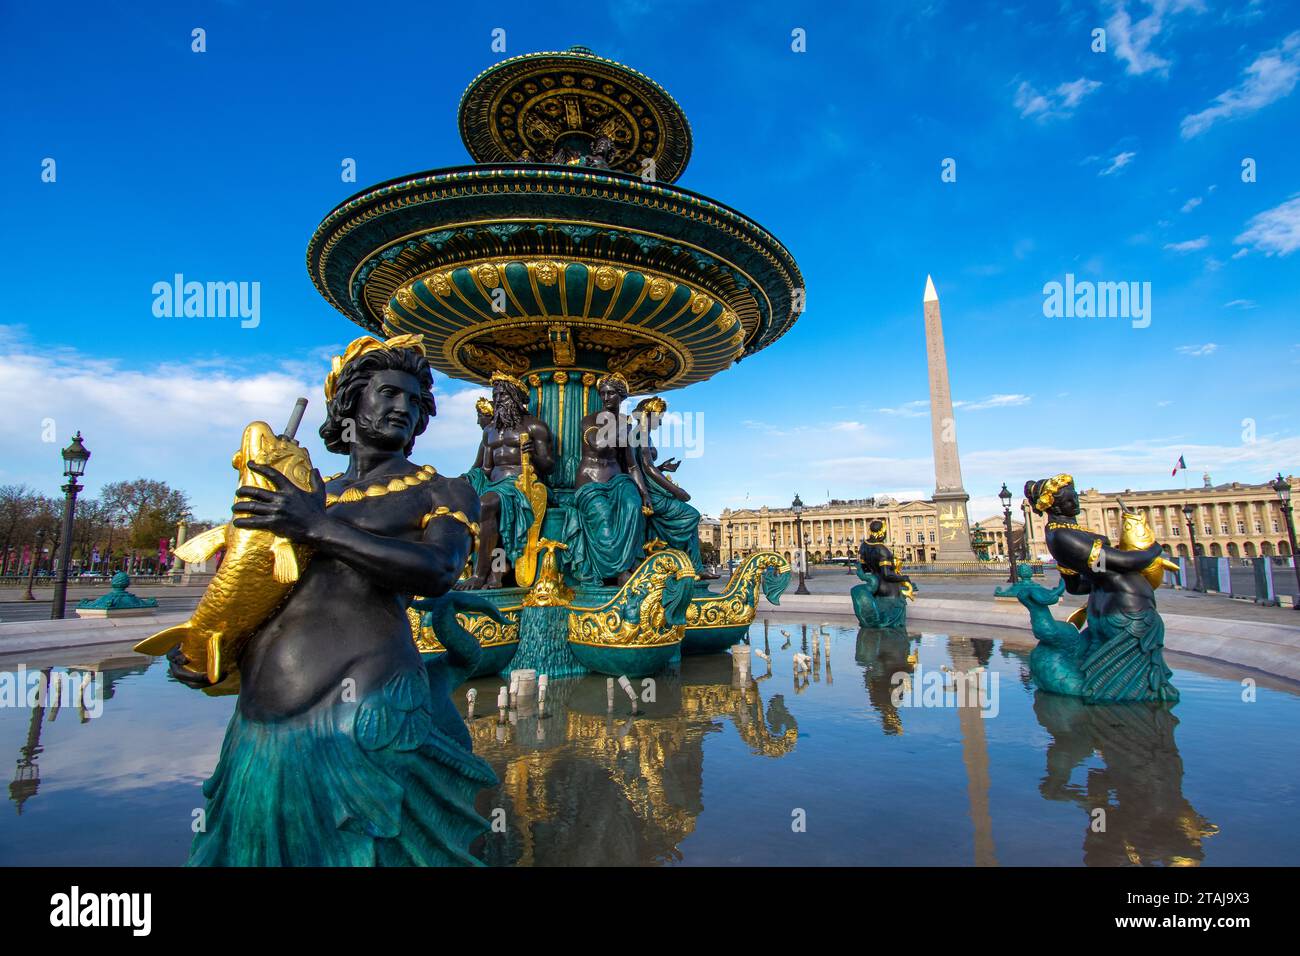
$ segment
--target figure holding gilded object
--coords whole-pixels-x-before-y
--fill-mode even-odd
[[[1177,701],[1179,696],[1163,658],[1164,623],[1157,612],[1154,590],[1161,582],[1164,569],[1173,567],[1141,515],[1123,508],[1123,527],[1119,547],[1113,547],[1106,536],[1083,527],[1077,522],[1080,507],[1073,477],[1062,474],[1026,483],[1025,494],[1037,514],[1047,514],[1046,543],[1059,568],[1067,593],[1087,596],[1086,616],[1077,613],[1071,620],[1081,631],[1082,642],[1073,661],[1079,673],[1081,696],[1088,703],[1119,701]],[[1039,640],[1052,638],[1045,631]]]
[[[436,696],[411,634],[407,611],[414,593],[436,599],[450,589],[468,556],[478,517],[478,500],[468,482],[440,477],[431,466],[416,466],[407,457],[435,411],[431,375],[420,335],[405,335],[384,342],[368,337],[357,339],[335,361],[325,386],[329,417],[320,430],[328,450],[349,454],[348,470],[326,481],[313,469],[304,485],[273,467],[253,461],[245,467],[265,481],[238,488],[233,528],[289,543],[298,574],[280,605],[257,627],[238,655],[239,699],[227,731],[216,770],[204,786],[207,826],[193,838],[190,865],[425,865],[474,864],[468,844],[488,827],[473,807],[477,792],[497,782],[489,766],[472,753],[464,725],[444,686]],[[210,674],[194,669],[183,644],[171,653],[173,676],[194,687],[210,685]],[[245,576],[223,597],[233,609],[255,590]],[[237,556],[228,553],[213,586]]]

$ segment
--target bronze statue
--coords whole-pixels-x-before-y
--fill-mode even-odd
[[[856,615],[862,627],[877,628],[903,627],[906,623],[906,601],[912,597],[915,589],[909,577],[900,571],[893,553],[886,543],[889,529],[883,520],[875,519],[868,525],[868,537],[860,544],[858,564],[853,567],[862,583],[852,588],[851,595]]]
[[[641,401],[635,408],[635,451],[639,467],[645,480],[653,513],[646,518],[646,535],[650,542],[662,542],[663,546],[684,551],[690,558],[699,578],[716,579],[718,574],[704,571],[700,550],[699,532],[700,512],[687,503],[691,496],[667,475],[680,467],[680,462],[673,457],[659,464],[651,433],[658,428],[667,406],[661,397],[655,396]]]
[[[1082,640],[1068,662],[1071,679],[1042,689],[1069,694],[1077,684],[1085,702],[1136,701],[1177,701],[1179,696],[1163,658],[1164,623],[1157,612],[1154,591],[1168,562],[1140,515],[1125,511],[1123,535],[1119,547],[1112,547],[1107,537],[1078,525],[1080,508],[1073,477],[1066,473],[1026,483],[1025,494],[1037,514],[1047,514],[1046,544],[1057,563],[1068,594],[1087,595],[1086,626],[1079,625]],[[1035,628],[1035,635],[1052,642],[1054,635]]]
[[[485,476],[482,464],[484,460],[486,447],[486,432],[493,419],[493,406],[490,400],[481,397],[475,401],[476,421],[477,426],[484,434],[477,449],[473,463],[467,473],[476,471]]]
[[[622,375],[612,372],[597,381],[597,391],[604,409],[584,416],[580,424],[582,448],[576,477],[574,502],[565,524],[566,562],[577,579],[584,584],[624,583],[645,556],[645,518],[654,514],[651,497],[634,448],[633,420],[618,411],[630,388]]]
[[[493,394],[491,419],[484,428],[479,459],[466,477],[475,487],[481,501],[481,529],[474,572],[461,586],[468,590],[503,587],[507,568],[502,557],[513,566],[526,551],[531,529],[536,537],[537,508],[520,481],[527,459],[539,475],[548,475],[553,467],[552,442],[549,428],[542,420],[530,414],[528,390],[522,381],[498,371],[491,378]],[[485,410],[478,408],[481,419]]]
[[[320,431],[328,450],[349,455],[348,470],[326,481],[313,468],[304,487],[275,468],[254,461],[246,467],[265,481],[239,487],[232,525],[244,531],[267,533],[292,545],[297,582],[238,653],[239,696],[214,773],[203,787],[208,801],[204,826],[193,839],[190,865],[398,865],[475,864],[468,844],[488,827],[473,807],[477,791],[497,782],[489,766],[473,754],[468,731],[443,687],[435,695],[413,639],[406,611],[415,593],[435,598],[448,592],[466,561],[478,515],[479,502],[468,483],[413,464],[407,457],[435,411],[431,374],[420,335],[405,335],[383,342],[363,336],[337,357],[325,385],[329,416]],[[169,654],[172,675],[190,686],[210,687],[210,673],[196,671],[181,644]],[[240,593],[230,594],[231,609],[243,607]],[[209,622],[219,642],[221,622]],[[256,589],[245,576],[241,588]]]

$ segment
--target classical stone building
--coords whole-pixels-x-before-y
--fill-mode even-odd
[[[830,501],[824,504],[806,506],[802,513],[804,545],[812,562],[856,555],[858,546],[866,536],[869,521],[882,519],[888,522],[890,547],[904,560],[911,562],[932,562],[938,557],[940,527],[938,510],[933,502],[925,500],[899,501],[887,495],[874,498]],[[791,509],[763,507],[755,509],[723,510],[720,521],[721,553],[724,564],[733,554],[738,561],[757,550],[774,549],[788,558],[797,545],[795,519]]]
[[[1120,498],[1126,507],[1143,512],[1157,538],[1171,555],[1190,556],[1190,537],[1182,508],[1189,503],[1196,509],[1194,522],[1197,553],[1232,558],[1291,555],[1287,527],[1276,492],[1267,482],[1253,483],[1232,482],[1214,485],[1207,473],[1200,488],[1145,491],[1100,492],[1092,488],[1080,491],[1080,523],[1118,541],[1120,529]],[[1044,516],[1030,514],[1030,552],[1036,556],[1046,556]],[[1300,489],[1295,476],[1287,476],[1293,488]]]
[[[699,526],[700,543],[703,549],[708,550],[706,546],[711,546],[716,554],[721,554],[721,537],[719,520],[703,514]]]
[[[988,553],[990,557],[1005,560],[1008,550],[1005,517],[1002,513],[979,519],[972,527],[973,538],[977,526],[989,543]],[[1011,524],[1011,553],[1020,556],[1024,533],[1024,523],[1013,518]]]
[[[1158,539],[1173,556],[1188,556],[1189,536],[1181,508],[1188,503],[1197,508],[1196,535],[1197,553],[1234,558],[1290,555],[1287,531],[1277,495],[1267,482],[1212,484],[1207,475],[1202,488],[1144,491],[1101,492],[1091,488],[1081,491],[1081,525],[1103,531],[1115,542],[1120,535],[1120,498],[1127,507],[1144,512]],[[938,561],[941,509],[931,500],[898,501],[888,495],[805,506],[802,517],[805,546],[812,562],[855,555],[871,519],[886,519],[889,529],[888,544],[903,561],[914,564]],[[759,549],[773,549],[788,557],[796,545],[794,516],[789,508],[724,509],[718,524],[719,552],[724,563],[733,555],[739,560]],[[1013,509],[1011,548],[1018,554],[1025,529],[1024,516],[1029,516],[1029,555],[1046,559],[1045,516],[1033,515],[1023,500]],[[990,543],[989,556],[1004,559],[1008,551],[1004,516],[998,512],[976,522]],[[1287,480],[1300,491],[1300,480],[1291,475]]]

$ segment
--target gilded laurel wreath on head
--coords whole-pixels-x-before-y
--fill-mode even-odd
[[[888,536],[888,528],[887,524],[884,520],[876,519],[871,522],[868,529],[867,540],[870,542],[883,542],[887,540]]]
[[[610,372],[600,378],[597,383],[598,389],[608,382],[617,385],[625,395],[630,394],[630,387],[626,378],[621,374],[617,372]]]
[[[491,401],[484,397],[479,397],[475,403],[476,411],[481,414],[491,416],[493,413],[493,405]]]
[[[1074,483],[1073,476],[1063,473],[1050,478],[1027,483],[1025,495],[1033,501],[1033,508],[1035,512],[1041,514],[1046,512],[1054,503],[1056,494],[1064,488]]]
[[[523,381],[503,371],[494,371],[490,378],[490,383],[494,384],[499,381],[507,383],[526,395],[528,394],[528,389]]]
[[[404,334],[382,341],[370,336],[363,336],[354,340],[348,345],[343,354],[334,356],[324,384],[324,393],[327,401],[332,401],[339,378],[346,366],[361,356],[377,349],[391,350],[406,349],[418,352],[422,356],[427,357],[422,334]]]

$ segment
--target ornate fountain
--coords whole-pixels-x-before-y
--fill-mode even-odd
[[[777,600],[789,575],[788,563],[775,552],[760,552],[739,568],[723,594],[708,591],[685,552],[647,540],[644,560],[621,587],[582,584],[559,543],[574,502],[583,439],[579,423],[602,408],[597,383],[616,372],[631,394],[658,393],[706,380],[782,337],[803,309],[803,280],[790,253],[759,224],[717,201],[674,185],[692,154],[691,127],[676,100],[649,77],[581,47],[505,59],[474,78],[460,100],[460,135],[476,164],[421,172],[376,185],[343,202],[326,216],[310,240],[306,261],[313,282],[327,302],[378,338],[422,334],[430,365],[450,377],[483,385],[502,375],[528,388],[528,409],[549,428],[554,461],[538,531],[530,541],[529,576],[517,575],[516,586],[481,590],[501,611],[507,624],[468,611],[457,618],[485,647],[481,672],[542,664],[556,677],[592,670],[633,676],[655,671],[685,652],[720,650],[739,640],[754,617],[759,586]],[[418,644],[429,654],[442,650],[428,623],[413,613]]]

